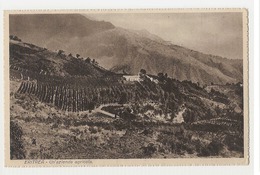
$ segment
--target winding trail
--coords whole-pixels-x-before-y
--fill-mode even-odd
[[[98,112],[113,118],[115,118],[115,114],[102,110],[103,107],[112,106],[127,106],[125,104],[121,105],[123,104],[113,103],[109,103],[111,104],[106,104],[100,105],[97,109],[96,107],[93,111],[94,113],[98,113]],[[120,117],[119,115],[118,117]]]

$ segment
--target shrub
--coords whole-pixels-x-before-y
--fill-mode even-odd
[[[224,145],[218,141],[214,140],[211,143],[206,146],[201,144],[199,145],[201,146],[197,147],[198,156],[203,157],[214,156],[218,156],[221,151],[222,150]]]
[[[152,143],[150,143],[146,146],[142,147],[144,155],[146,156],[150,156],[149,157],[157,151],[155,150],[157,150],[155,145]]]
[[[206,157],[210,156],[210,152],[208,148],[206,147],[201,147],[199,151],[199,152],[198,156],[201,157]]]
[[[244,144],[243,139],[242,137],[227,135],[224,141],[224,142],[228,147],[229,150],[243,152],[244,150]]]
[[[21,126],[17,125],[19,124],[11,120],[10,125],[10,155],[11,159],[24,159],[25,157],[25,152],[23,143],[22,138],[23,132]]]
[[[215,156],[219,155],[220,152],[223,148],[223,144],[218,141],[214,140],[207,146],[207,147],[210,153],[210,155]]]
[[[89,130],[91,134],[96,134],[98,131],[98,129],[95,125],[94,127],[90,127]]]

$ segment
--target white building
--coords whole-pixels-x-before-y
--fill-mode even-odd
[[[123,76],[126,80],[127,81],[138,81],[138,82],[142,81],[139,75],[123,75]]]

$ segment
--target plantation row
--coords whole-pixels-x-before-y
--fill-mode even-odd
[[[38,82],[26,81],[22,81],[20,86],[17,92],[22,94],[24,93],[34,95],[41,101],[43,102],[52,104],[60,109],[73,112],[91,110],[98,106],[102,104],[117,103],[122,103],[120,104],[126,103],[132,101],[137,101],[149,99],[154,97],[154,93],[151,93],[149,88],[137,83],[132,85],[126,84],[106,86],[94,88],[93,87],[77,88],[72,88],[68,86],[55,85],[46,83]],[[157,100],[162,95],[157,92]]]
[[[51,75],[45,75],[45,72],[39,73],[38,73],[20,68],[16,66],[10,66],[10,78],[15,79],[32,81],[33,80],[40,82],[42,82],[52,84],[58,86],[66,86],[72,88],[90,87],[88,86],[96,87],[109,86],[109,84],[113,84],[115,85],[122,82],[123,81],[123,77],[119,75],[108,76],[100,77],[77,76],[69,77],[71,76],[63,77]]]

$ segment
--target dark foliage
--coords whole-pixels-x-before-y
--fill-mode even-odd
[[[10,155],[11,159],[24,159],[25,157],[25,152],[22,139],[23,132],[21,127],[19,126],[17,122],[11,121],[10,124]]]

